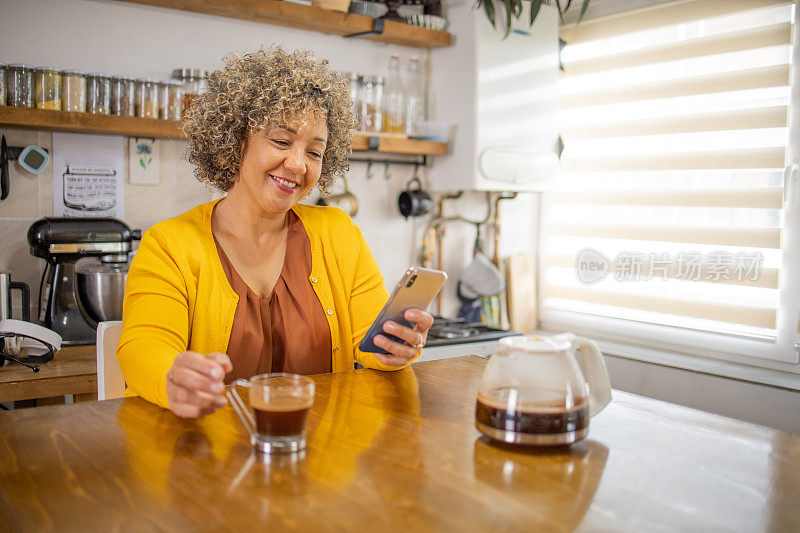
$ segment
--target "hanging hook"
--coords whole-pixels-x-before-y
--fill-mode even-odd
[[[391,177],[391,176],[389,172],[389,163],[387,160],[385,163],[384,178],[387,182]]]
[[[483,253],[484,245],[482,234],[482,223],[478,222],[472,222],[475,226],[476,231],[476,235],[473,248],[473,256],[475,256],[479,253]]]
[[[413,179],[416,179],[420,184],[419,171],[420,166],[418,162],[417,164],[414,165],[413,175]]]

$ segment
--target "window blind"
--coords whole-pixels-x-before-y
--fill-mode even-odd
[[[637,340],[676,338],[675,331],[698,332],[695,336],[683,334],[684,343],[700,349],[708,346],[709,334],[728,337],[724,345],[743,355],[797,363],[799,269],[797,208],[790,208],[788,182],[796,173],[791,164],[790,121],[794,7],[791,2],[775,0],[691,0],[665,4],[561,28],[563,73],[560,82],[560,127],[564,143],[558,190],[545,195],[541,312],[543,327],[577,329],[582,317],[606,317],[606,332],[617,339],[644,323],[651,327]]]

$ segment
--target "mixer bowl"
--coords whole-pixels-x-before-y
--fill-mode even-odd
[[[125,285],[127,279],[128,267],[127,263],[102,264],[98,262],[77,265],[76,270],[78,303],[84,317],[94,327],[101,321],[122,320],[122,308]]]

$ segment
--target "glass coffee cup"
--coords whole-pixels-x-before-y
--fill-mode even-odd
[[[610,382],[601,352],[594,341],[568,333],[548,337],[518,336],[501,339],[497,348],[490,358],[481,380],[476,406],[476,428],[489,438],[511,444],[546,446],[568,445],[585,437],[588,432],[590,418],[601,411],[611,400]],[[579,348],[584,362],[585,377],[575,357],[575,352]]]
[[[241,379],[234,381],[226,392],[229,401],[251,436],[251,442],[257,451],[263,453],[290,453],[302,450],[306,448],[305,429],[307,415],[313,403],[315,387],[314,381],[309,377],[286,373],[272,373],[253,376],[249,380]],[[236,386],[247,388],[250,408],[247,407],[238,393]]]

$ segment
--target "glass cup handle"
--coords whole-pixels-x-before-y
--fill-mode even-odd
[[[582,337],[575,336],[572,340],[572,344],[573,350],[580,348],[584,363],[584,367],[586,374],[586,379],[589,386],[589,403],[590,415],[593,416],[601,411],[612,400],[611,393],[610,381],[605,363],[601,352],[595,341]]]
[[[247,430],[252,438],[255,438],[256,430],[255,419],[248,409],[239,395],[236,387],[239,386],[249,388],[250,384],[248,380],[242,379],[236,379],[226,390],[226,395],[232,407]]]

